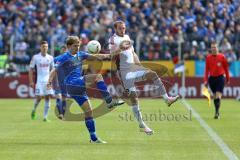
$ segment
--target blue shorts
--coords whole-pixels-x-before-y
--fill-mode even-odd
[[[222,75],[215,77],[210,76],[208,80],[209,85],[211,90],[215,95],[216,92],[220,92],[223,93],[224,85],[225,81],[225,77]]]
[[[86,92],[85,79],[84,77],[80,77],[80,78],[70,80],[66,82],[66,88],[67,92],[80,106],[84,104],[86,100],[87,101],[89,99]]]
[[[85,96],[70,96],[79,104],[77,105],[81,106],[89,99],[87,95],[83,95]]]

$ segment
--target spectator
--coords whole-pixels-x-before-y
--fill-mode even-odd
[[[28,64],[30,60],[30,58],[26,51],[27,51],[27,43],[23,41],[19,42],[17,42],[15,48],[16,53],[13,57],[13,61],[18,64]]]
[[[239,46],[240,4],[237,0],[220,0],[210,1],[198,0],[192,1],[188,0],[174,1],[144,1],[140,0],[130,1],[115,1],[111,0],[95,1],[82,0],[80,1],[64,0],[50,1],[10,1],[4,0],[0,2],[1,6],[0,13],[0,54],[9,53],[10,39],[14,37],[14,47],[20,41],[25,41],[28,47],[24,51],[25,53],[17,53],[16,57],[25,57],[27,60],[26,52],[30,57],[39,46],[37,42],[46,39],[50,42],[54,42],[56,46],[61,46],[64,42],[67,35],[84,35],[89,39],[98,39],[103,45],[103,49],[106,50],[105,45],[110,33],[110,27],[113,22],[119,18],[125,20],[129,29],[128,32],[136,43],[134,47],[139,46],[140,58],[145,59],[151,58],[158,59],[162,58],[167,59],[174,57],[177,51],[176,49],[179,31],[183,32],[184,46],[190,46],[190,48],[186,47],[182,47],[182,53],[189,53],[194,50],[194,46],[191,45],[194,40],[198,43],[198,49],[201,49],[201,53],[206,53],[208,47],[202,48],[200,46],[209,46],[210,42],[214,40],[221,43],[226,37],[238,58],[240,51]],[[186,56],[188,57],[192,59],[192,56]],[[136,41],[137,37],[140,40]]]
[[[20,75],[19,71],[18,73],[17,65],[16,64],[11,62],[11,64],[10,62],[6,68],[6,72],[4,76],[7,77],[16,77]]]
[[[227,40],[225,37],[220,45],[220,52],[222,52],[224,54],[228,52],[230,50],[232,50],[232,47],[228,40]]]
[[[232,49],[228,49],[230,50],[227,50],[224,54],[226,58],[229,65],[231,65],[231,63],[237,60],[237,56],[236,55]]]

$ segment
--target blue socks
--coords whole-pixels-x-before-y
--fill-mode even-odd
[[[62,100],[62,109],[63,113],[62,111],[63,115],[65,114],[66,106],[66,100]]]
[[[110,103],[112,101],[112,97],[111,96],[107,90],[107,87],[105,83],[103,82],[105,81],[100,81],[96,83],[97,87],[97,89],[99,89],[102,95],[106,102],[106,103]]]
[[[96,141],[98,139],[96,135],[95,128],[95,122],[92,117],[87,117],[89,118],[85,118],[85,123],[90,135],[90,137],[92,141]]]
[[[56,106],[58,110],[59,114],[63,114],[62,102],[61,99],[57,98],[56,101]]]

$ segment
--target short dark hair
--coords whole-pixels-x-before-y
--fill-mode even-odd
[[[41,41],[41,45],[45,44],[49,44],[48,43],[47,41]]]
[[[66,46],[65,44],[61,46],[60,49],[64,49],[62,48],[66,49],[67,48],[67,44]]]

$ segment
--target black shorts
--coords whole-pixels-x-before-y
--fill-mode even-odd
[[[219,92],[223,93],[223,90],[225,81],[225,77],[222,75],[215,77],[210,76],[208,80],[209,85],[212,92],[214,93]]]

